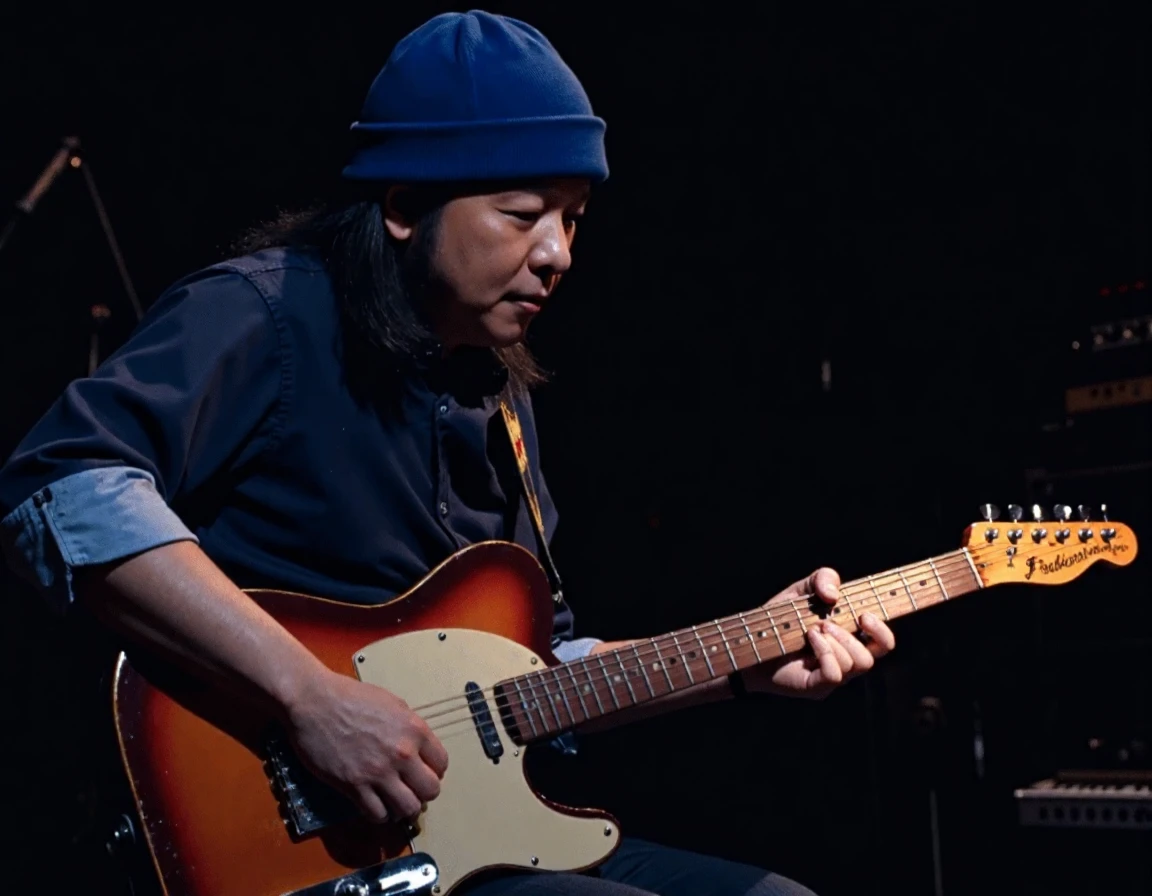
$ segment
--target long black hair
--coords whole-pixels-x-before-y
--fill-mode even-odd
[[[345,359],[351,384],[356,392],[366,396],[421,358],[435,339],[421,311],[421,296],[427,280],[443,207],[453,192],[428,188],[402,193],[406,211],[418,223],[409,242],[396,241],[385,227],[381,202],[372,200],[326,202],[303,210],[281,212],[277,217],[248,231],[231,247],[237,255],[274,247],[286,247],[317,252],[327,268],[340,309]],[[547,378],[525,344],[519,343],[492,350],[507,370],[512,387],[526,389],[545,382]]]

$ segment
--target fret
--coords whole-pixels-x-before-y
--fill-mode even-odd
[[[803,633],[806,634],[808,630],[803,618],[796,606],[794,602],[790,600],[789,603],[797,617]]]
[[[607,668],[604,663],[603,654],[596,654],[601,670],[608,685],[611,698],[615,709],[620,709],[620,705],[616,695],[614,686],[608,673]]]
[[[637,698],[630,681],[627,669],[624,666],[620,652],[617,650],[612,652],[620,671],[620,676],[624,682],[630,697],[631,702],[633,705],[637,703]]]
[[[984,584],[980,576],[968,550],[967,547],[961,549],[972,571],[976,583],[978,587],[983,588]]]
[[[560,691],[561,695],[564,699],[564,708],[566,708],[571,719],[576,725],[576,715],[573,711],[573,707],[568,702],[568,686],[561,681],[560,676],[560,670],[566,668],[567,663],[561,663],[561,665],[552,667],[552,672],[556,677],[556,684],[560,684]],[[576,682],[576,678],[573,674],[573,670],[567,669],[568,677],[572,679],[575,686],[576,697],[579,701],[582,717],[581,721],[588,719],[588,709],[584,709],[584,701],[579,694],[579,686]]]
[[[677,634],[673,632],[672,636],[677,655],[680,657],[684,669],[685,669],[689,685],[696,684],[692,673],[690,661],[686,657],[679,644]]]
[[[860,621],[857,615],[852,598],[845,596],[842,588],[839,593],[840,596],[847,605],[852,615],[855,624],[858,629],[860,626]]]
[[[946,590],[942,579],[932,558],[927,561],[936,579],[944,601],[948,600],[949,596]]]
[[[659,647],[659,640],[653,637],[652,643],[656,653],[659,665],[665,676],[668,686],[668,693],[675,691],[675,686],[670,675],[667,664],[664,660]]]
[[[872,576],[867,576],[867,580],[872,591],[883,614],[885,621],[887,621],[891,618],[880,594],[876,587]]]
[[[546,702],[551,710],[556,720],[558,728],[563,729],[564,725],[560,717],[557,709],[553,701],[551,693],[549,692],[547,682],[542,673],[535,673],[535,677],[539,679],[546,698]]]
[[[899,568],[895,570],[903,584],[904,588],[908,593],[913,612],[919,609],[915,601],[915,599],[911,589],[901,569]]]
[[[719,619],[711,623],[715,626],[727,653],[732,667],[732,671],[736,671],[738,667],[736,660],[732,652],[730,643],[722,628]]]
[[[597,706],[598,713],[602,715],[606,712],[599,694],[598,689],[593,681],[590,671],[587,664],[587,656],[580,660],[585,676],[585,686],[591,691]]]
[[[747,617],[741,613],[740,618],[746,633],[752,646],[753,652],[756,658],[757,664],[763,662],[757,646],[755,637],[751,631],[747,623]],[[781,648],[783,652],[783,645],[771,615],[770,611],[765,611],[766,616],[771,624]]]
[[[567,690],[565,685],[560,676],[560,667],[553,667],[550,671],[559,690],[565,708],[571,720],[573,725],[578,723],[568,699]]]
[[[704,656],[710,678],[715,678],[715,673],[709,656],[709,652],[700,635],[698,627],[694,626],[692,630]]]
[[[532,735],[534,738],[539,736],[534,719],[532,717],[530,705],[525,700],[521,688],[521,676],[513,679],[516,688],[517,696],[525,717],[532,729]]]
[[[591,718],[583,697],[579,683],[575,675],[574,667],[574,663],[569,662],[562,665],[567,669],[576,695],[581,708],[584,720]]]
[[[641,656],[638,648],[635,642],[631,645],[638,665],[644,680],[645,684],[650,692],[650,696],[655,697],[656,694],[648,675],[645,662]]]

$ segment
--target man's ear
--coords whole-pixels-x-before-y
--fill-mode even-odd
[[[410,188],[402,185],[394,185],[389,187],[381,205],[384,222],[391,236],[398,241],[406,241],[411,238],[415,225],[415,220],[409,212],[410,202],[406,201],[411,195]]]

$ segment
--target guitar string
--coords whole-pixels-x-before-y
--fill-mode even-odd
[[[797,613],[803,609],[806,603],[811,603],[815,595],[811,593],[803,593],[785,603],[774,604],[770,607],[764,606],[737,614],[736,622],[730,617],[706,622],[690,628],[668,633],[648,639],[638,639],[636,646],[641,652],[638,657],[636,650],[629,647],[618,648],[618,652],[630,660],[661,658],[661,644],[657,643],[682,634],[690,640],[684,642],[684,647],[690,644],[693,649],[699,644],[697,630],[708,628],[708,637],[714,637],[719,629],[718,623],[728,623],[727,632],[744,630],[746,622],[753,622],[762,612],[771,629],[783,627],[774,625],[777,621],[788,624],[784,631],[792,631],[791,627],[797,620]],[[897,573],[891,572],[871,576],[871,582],[857,580],[846,584],[840,591],[841,599],[837,601],[836,607],[848,606],[851,612],[881,605],[873,593],[873,585],[884,583],[882,590],[889,590],[890,585],[900,581]],[[962,570],[970,579],[973,573],[961,550],[932,559],[937,571],[942,575],[956,575]],[[467,699],[461,695],[453,696],[416,707],[415,712],[448,703]],[[914,563],[900,569],[907,571],[923,567],[926,571],[931,571],[931,564],[927,560],[922,563]],[[869,595],[867,607],[860,601],[851,598],[859,593]],[[809,612],[804,621],[818,620],[821,616]],[[666,650],[678,648],[681,644],[677,642],[671,646],[663,645]],[[434,713],[423,717],[427,719],[435,718],[444,713]],[[559,667],[547,667],[537,671],[542,673]],[[884,603],[885,607],[899,598],[892,598]],[[597,656],[607,658],[614,654],[604,653]],[[672,658],[678,659],[682,654],[671,654]],[[935,575],[923,577],[930,578],[935,582]],[[831,610],[832,605],[821,604]],[[509,681],[521,676],[513,676]],[[905,588],[901,581],[900,588]]]
[[[602,683],[608,685],[608,695],[611,700],[614,692],[612,683],[603,678],[592,681],[592,672],[614,675],[614,671],[606,667],[608,663],[614,663],[620,667],[617,671],[623,673],[631,672],[635,673],[639,667],[636,663],[641,658],[648,659],[654,656],[662,660],[659,641],[666,641],[670,635],[683,633],[678,631],[650,639],[646,648],[642,641],[633,648],[622,647],[611,653],[599,654],[596,662],[601,668],[588,668],[589,658],[571,663],[545,669],[504,680],[513,682],[518,678],[523,681],[527,691],[519,696],[530,695],[536,704],[536,711],[541,712],[541,721],[546,721],[534,683],[524,680],[533,676],[556,671],[563,665],[572,670],[578,663],[589,683],[598,685]],[[715,624],[724,620],[715,620],[711,623],[704,623],[689,630],[694,633],[686,636],[696,644],[674,642],[673,650],[688,645],[694,650],[699,644],[700,629],[711,628],[707,633],[707,637],[714,639],[718,633],[725,648],[732,642],[726,635],[741,631],[746,638],[745,623],[759,620],[759,614],[763,613],[771,627],[775,621],[774,616],[781,618],[786,617],[789,624],[798,614],[801,608],[796,605],[797,601],[811,600],[812,594],[804,594],[789,601],[787,607],[783,603],[774,605],[770,608],[763,607],[741,614],[739,620],[725,628]],[[897,596],[882,602],[875,593],[864,601],[852,601],[850,595],[872,593],[874,585],[881,585],[886,590],[900,578],[901,588],[905,588],[905,580],[901,578],[898,573],[888,573],[871,577],[873,581],[853,583],[856,587],[843,589],[844,602],[851,605],[854,611],[886,606],[891,602],[899,601],[902,607],[906,599],[915,608],[914,602],[900,594],[900,589],[896,589]],[[962,550],[953,553],[948,561],[934,564],[938,573],[954,577],[962,568],[970,582],[971,571]],[[581,685],[577,682],[574,687],[560,685],[558,678],[553,682],[556,688],[550,692],[542,678],[539,683],[546,694],[555,693],[562,697],[577,695]],[[418,710],[450,702],[466,703],[466,696],[457,695],[437,702],[416,708]],[[922,563],[915,563],[901,568],[899,572],[910,571],[923,567],[925,571],[930,571],[932,565],[927,560]],[[977,545],[972,549],[972,553],[980,552],[980,557],[990,549],[995,552],[1000,549],[995,545]],[[1032,555],[1045,555],[1065,550],[1065,546],[1057,546],[1046,551],[1034,551]],[[805,621],[818,621],[822,615],[809,612]],[[452,710],[445,710],[425,717],[426,719],[437,718]],[[939,584],[934,575],[923,577],[925,581],[932,579],[939,590]],[[508,706],[508,700],[501,701],[497,699],[497,706]],[[606,663],[601,661],[615,655],[616,659],[608,659]],[[603,693],[602,689],[596,687],[597,694]],[[624,660],[631,661],[631,665],[626,666]],[[943,561],[948,555],[942,555],[939,559]],[[673,658],[682,660],[682,655],[678,655]],[[669,645],[664,644],[664,649],[669,651]],[[737,640],[737,650],[742,648]],[[933,605],[941,601],[933,599]],[[554,714],[559,718],[559,713],[554,710]],[[468,709],[466,705],[457,708]],[[614,705],[618,705],[618,701],[613,700]],[[777,655],[768,659],[777,659]],[[544,705],[553,706],[549,703]]]
[[[565,699],[573,696],[580,701],[582,713],[585,717],[591,717],[582,699],[582,694],[601,696],[607,695],[614,707],[619,706],[619,700],[614,699],[616,685],[624,681],[620,678],[615,684],[611,679],[620,675],[638,682],[637,672],[641,670],[640,661],[656,657],[663,660],[659,641],[665,640],[672,634],[683,634],[679,632],[664,635],[638,643],[633,648],[623,647],[611,653],[599,654],[593,665],[589,667],[589,658],[539,670],[541,674],[550,672],[555,673],[562,667],[567,668],[573,680],[572,685],[561,685],[558,676],[550,690],[542,679],[537,683],[527,680],[539,673],[530,673],[503,680],[499,684],[522,679],[526,689],[518,696],[531,698],[533,707],[524,709],[524,713],[537,712],[547,731],[552,726],[543,707],[548,706],[563,730],[577,723],[569,705],[564,706],[565,714],[574,719],[569,725],[562,721],[559,705],[553,700],[542,704],[536,691],[536,684],[540,685],[546,696]],[[906,601],[915,608],[914,599],[900,593],[907,585],[901,574],[921,570],[928,574],[915,573],[915,578],[932,582],[935,587],[921,592],[924,598],[930,598],[933,606],[943,601],[930,592],[940,592],[940,579],[947,577],[954,579],[963,570],[967,581],[971,582],[972,571],[962,549],[950,554],[901,567],[896,571],[880,574],[864,580],[858,580],[842,590],[842,601],[838,601],[836,607],[848,605],[855,616],[874,607],[882,608],[898,603],[902,608]],[[760,608],[739,615],[736,621],[717,620],[699,625],[690,630],[689,642],[676,642],[674,648],[690,647],[694,651],[709,644],[714,648],[721,645],[729,652],[734,641],[727,636],[738,632],[740,637],[735,640],[735,649],[746,653],[752,642],[747,641],[749,622],[759,627],[761,613],[772,628],[776,621],[786,618],[789,623],[802,616],[802,604],[798,607],[797,602],[811,601],[813,594],[802,594],[788,602]],[[440,730],[448,726],[472,720],[466,696],[456,695],[421,707],[415,707],[417,711],[452,702],[460,705],[425,716],[426,720],[441,718],[447,714],[467,710],[467,714],[458,719],[438,723],[432,730]],[[785,653],[768,658],[775,659],[801,650],[807,641],[806,637],[795,638],[796,630],[791,628],[787,634],[780,634],[781,641],[793,641],[795,646],[786,646]],[[973,560],[982,559],[989,552],[997,553],[1003,549],[1003,545],[977,545],[969,550]],[[513,703],[513,697],[495,694],[495,684],[484,690],[500,709]],[[1041,551],[1034,551],[1024,557],[1017,555],[1019,560],[1025,560],[1027,556],[1045,556],[1069,549],[1064,545],[1057,545]],[[900,584],[895,596],[891,595],[884,601],[872,591],[889,590],[898,580]],[[805,622],[817,622],[827,614],[819,614],[809,611]],[[587,680],[583,683],[575,681],[574,675],[581,670]],[[863,600],[853,601],[852,596],[861,594],[870,595]],[[644,671],[645,682],[641,687],[653,693]],[[776,640],[765,637],[757,640],[769,644]],[[645,701],[651,696],[638,700],[631,700],[632,704]],[[657,667],[657,673],[665,673],[665,669]],[[684,662],[682,655],[677,655],[675,659]],[[593,680],[593,673],[604,676]],[[664,650],[669,652],[669,645],[664,644]],[[610,669],[612,665],[618,666],[617,670]],[[702,650],[706,658],[709,651]],[[594,691],[586,689],[590,684]]]
[[[585,668],[587,681],[582,685],[576,681],[571,685],[557,685],[551,688],[541,686],[546,698],[553,698],[543,702],[532,684],[527,685],[527,690],[516,695],[522,698],[531,696],[533,705],[523,711],[533,729],[532,734],[536,736],[535,725],[527,713],[534,712],[539,714],[545,734],[554,735],[604,713],[590,715],[586,710],[583,695],[607,696],[614,709],[623,708],[613,696],[616,686],[623,681],[619,676],[631,676],[631,680],[637,687],[648,690],[648,694],[641,693],[640,700],[629,701],[629,705],[638,705],[665,694],[658,694],[647,683],[639,685],[640,676],[636,674],[639,666],[635,664],[630,666],[619,660],[615,660],[618,670],[607,668],[592,670],[608,676],[593,680]],[[727,651],[734,650],[748,656],[755,655],[744,631],[744,625],[730,627],[726,630],[720,628],[705,637],[706,646],[716,647],[717,636]],[[780,637],[785,644],[785,653],[778,654],[768,659],[777,659],[801,652],[808,644],[805,630],[793,629]],[[564,722],[556,696],[566,698],[574,695],[578,701],[585,719],[577,720],[567,704],[564,705],[564,713],[570,717],[571,722]],[[453,719],[443,720],[432,726],[431,730],[435,732],[473,721],[470,711]],[[498,695],[495,684],[484,693],[499,708],[505,708],[511,705],[507,692]],[[435,715],[440,716],[459,713],[468,707],[458,706]],[[554,728],[544,707],[551,709],[559,727]],[[625,660],[635,659],[627,653],[628,647],[618,649]],[[740,638],[734,642],[726,635],[735,631],[740,632]],[[861,602],[861,606],[879,605],[879,601],[873,599]],[[727,673],[709,676],[697,683],[716,679]],[[822,618],[816,614],[809,614],[812,621],[819,622]],[[693,682],[686,682],[674,690],[682,690]],[[944,601],[936,600],[930,605],[934,606]],[[604,701],[597,701],[599,707]],[[553,670],[560,667],[548,667]]]

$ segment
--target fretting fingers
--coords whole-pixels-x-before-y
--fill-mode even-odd
[[[843,678],[841,663],[836,651],[837,645],[828,637],[822,634],[817,626],[808,630],[808,637],[819,666],[819,671],[824,681],[829,684],[838,684]]]
[[[864,612],[860,618],[862,633],[866,636],[864,642],[871,654],[876,657],[882,656],[894,649],[896,642],[895,636],[888,625],[870,612]]]

